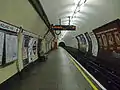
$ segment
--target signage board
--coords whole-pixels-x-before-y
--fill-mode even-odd
[[[70,31],[75,30],[76,30],[76,26],[72,25],[51,25],[51,29],[54,30],[72,30]]]
[[[23,30],[23,35],[27,35],[32,37],[39,38],[39,36],[33,33],[26,30]]]
[[[19,32],[19,28],[10,24],[6,23],[7,22],[0,21],[0,28],[3,29],[15,32]]]

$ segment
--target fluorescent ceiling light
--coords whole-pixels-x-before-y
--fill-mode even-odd
[[[74,11],[76,8],[76,3],[75,5],[71,7],[71,11]]]
[[[74,3],[77,5],[80,0],[74,0]]]
[[[83,7],[83,6],[86,1],[87,0],[74,0],[75,5],[75,9],[74,9],[72,17],[73,17],[71,20],[71,23],[75,21],[75,20],[80,21],[80,19],[78,18],[74,19],[74,18],[74,14],[75,16],[79,16],[78,13],[79,12],[81,11],[81,7]]]
[[[75,5],[77,5],[79,2],[80,1],[80,4],[83,4],[86,0],[74,0]]]

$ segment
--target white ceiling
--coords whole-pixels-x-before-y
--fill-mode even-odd
[[[51,24],[59,24],[59,19],[62,19],[62,24],[68,24],[68,18],[66,17],[71,16],[72,16],[74,12],[77,5],[77,4],[80,0],[40,0],[41,3],[46,13]],[[86,16],[81,14],[81,16],[79,12],[77,13],[73,16],[78,16],[78,17],[73,19],[71,23],[72,24],[76,24],[77,25],[78,24],[79,26],[79,22],[83,22],[84,24],[84,19]],[[86,0],[81,0],[81,5],[82,3]],[[81,8],[81,12],[82,10],[84,6],[82,6]]]
[[[62,32],[62,33],[60,37],[63,38],[63,37],[67,40],[65,41],[70,41],[70,37],[73,36],[78,35],[78,34],[86,32],[91,31],[96,28],[104,24],[116,19],[120,17],[120,11],[119,13],[120,4],[120,0],[87,0],[87,2],[80,8],[80,12],[78,12],[74,15],[78,18],[73,18],[71,24],[72,24],[77,26],[77,31],[75,32]],[[74,12],[76,5],[79,0],[40,0],[41,3],[51,24],[58,24],[58,19],[62,18],[62,24],[68,24],[68,22],[65,22],[69,19],[68,18],[64,18],[62,17],[72,16],[72,15]],[[85,0],[81,0],[82,2]]]
[[[61,19],[61,23],[64,24],[68,24],[69,22],[68,16],[71,16],[72,17],[74,13],[74,16],[74,17],[75,18],[71,19],[71,24],[73,25],[77,25],[78,28],[79,26],[79,25],[83,24],[87,18],[86,14],[85,16],[84,14],[86,13],[81,14],[83,13],[77,12],[75,15],[74,12],[76,8],[78,3],[80,0],[40,0],[41,3],[45,11],[45,13],[46,13],[49,20],[51,24],[59,24],[59,19]],[[82,11],[80,12],[84,12],[84,7],[83,5],[79,7],[78,6],[77,11],[80,10]],[[64,37],[67,32],[65,31],[64,30],[60,36],[59,35],[60,39]],[[81,0],[80,4],[84,4],[82,3],[86,0]]]

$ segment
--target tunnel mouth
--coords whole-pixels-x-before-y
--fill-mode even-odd
[[[60,42],[59,45],[61,47],[65,47],[66,46],[64,42]]]

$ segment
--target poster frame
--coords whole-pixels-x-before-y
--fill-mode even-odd
[[[24,40],[24,36],[28,36],[29,38],[35,38],[37,40],[39,39],[39,35],[33,33],[26,30],[24,28],[22,33],[23,39]],[[28,63],[26,65],[24,65],[24,62],[23,65],[24,67],[28,66],[30,63],[33,63],[29,61],[29,55],[28,55],[29,54],[27,49],[27,59],[28,59]],[[25,46],[23,45],[24,43],[22,42],[22,49]],[[23,51],[22,51],[22,60],[25,61],[23,60]],[[37,42],[37,43],[39,43]],[[28,43],[29,44],[29,43]],[[38,44],[37,44],[38,45]],[[38,46],[37,47],[38,47]],[[36,52],[37,53],[37,52]],[[38,55],[37,56],[38,56]]]
[[[15,36],[17,36],[17,42],[18,40],[18,32],[11,31],[1,28],[0,27],[0,32],[3,32],[4,34],[4,39],[3,52],[2,61],[2,65],[0,65],[4,67],[11,64],[15,62],[17,59],[8,63],[6,63],[6,49],[5,45],[6,47],[5,39],[6,41],[6,36],[7,34]],[[18,55],[18,51],[17,54]],[[18,56],[16,57],[18,58]],[[19,29],[18,28],[18,30],[19,30]],[[17,46],[18,48],[18,45]]]

